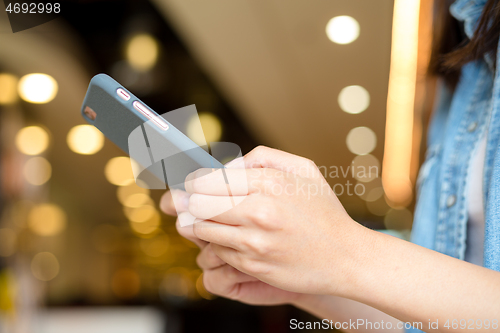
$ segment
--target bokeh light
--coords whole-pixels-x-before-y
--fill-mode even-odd
[[[131,195],[126,198],[123,204],[125,207],[136,208],[147,205],[153,205],[153,201],[147,194],[141,193],[137,193]]]
[[[413,217],[411,211],[405,208],[400,209],[390,209],[387,213],[384,218],[384,222],[386,229],[399,230],[410,230],[412,225]]]
[[[383,187],[377,187],[368,191],[366,196],[365,201],[369,202],[373,202],[380,199],[381,198],[383,198],[384,192]]]
[[[367,90],[361,86],[357,85],[351,85],[353,86],[348,86],[342,89],[338,97],[338,102],[340,107],[344,112],[352,114],[358,114],[366,110],[370,103],[370,96]]]
[[[125,207],[124,211],[128,219],[133,222],[141,223],[146,221],[152,218],[156,211],[156,210],[153,206],[149,205],[143,205],[145,206],[140,206],[135,208],[131,208]]]
[[[433,38],[419,37],[420,32],[424,32],[426,24],[422,18],[429,15],[420,15],[421,0],[395,0],[394,4],[392,30],[391,56],[386,114],[386,125],[382,180],[387,197],[394,206],[405,206],[411,203],[413,196],[412,190],[416,174],[411,170],[416,170],[418,166],[419,142],[420,138],[421,124],[414,123],[415,115],[415,104],[417,81],[421,81],[423,86],[425,80],[418,78],[417,72],[424,74],[428,66],[425,55],[431,52],[423,52],[427,48],[424,43],[430,43]]]
[[[94,154],[101,150],[104,144],[104,137],[102,133],[97,129],[93,126],[89,125],[77,125],[71,129],[68,133],[67,138],[67,143],[70,149],[74,152],[79,154],[88,155]]]
[[[195,287],[196,286],[197,293],[203,298],[209,300],[216,298],[216,296],[208,292],[205,288],[203,282],[203,274],[201,274],[196,281]]]
[[[368,154],[366,155],[359,155],[354,158],[352,163],[352,167],[354,172],[354,178],[361,182],[368,182],[372,181],[379,176],[380,170],[380,163],[376,157],[372,155]]]
[[[128,43],[126,49],[126,57],[131,67],[138,71],[147,71],[151,69],[156,63],[158,58],[159,50],[159,45],[156,39],[152,36],[148,34],[138,34],[131,38]]]
[[[38,126],[29,126],[21,129],[17,134],[15,140],[16,146],[18,150],[24,154],[29,155],[36,155],[40,154],[45,151],[48,147],[49,143],[49,136],[46,130]]]
[[[195,287],[189,276],[189,271],[182,267],[175,267],[168,270],[160,286],[160,294],[164,299],[168,299],[172,297],[177,298],[187,298],[192,290],[194,291]]]
[[[31,265],[31,271],[35,278],[42,281],[49,281],[55,278],[59,273],[60,267],[59,262],[55,255],[49,252],[43,252],[36,254],[32,260]]]
[[[141,239],[140,242],[140,247],[143,252],[147,255],[151,257],[159,257],[167,253],[169,247],[170,241],[168,235],[164,234],[160,234],[155,236],[151,238]]]
[[[149,215],[148,219],[141,222],[133,221],[134,220],[129,220],[130,225],[133,231],[138,234],[144,236],[148,236],[155,233],[159,231],[159,228],[161,224],[161,219],[160,215],[156,210],[152,209],[151,214],[147,211],[142,211],[135,216],[132,216],[135,218],[140,217],[141,220],[144,216]],[[137,208],[132,209],[136,210]]]
[[[5,228],[1,228],[0,231],[0,256],[5,257],[11,256],[11,255],[15,253],[16,247],[16,238],[17,240],[16,234],[13,229]]]
[[[11,104],[17,101],[18,97],[17,89],[18,79],[15,75],[9,74],[4,73],[0,75],[0,105],[6,105]]]
[[[359,36],[360,30],[359,24],[353,17],[343,15],[332,18],[327,24],[326,29],[326,33],[329,39],[333,42],[339,44],[348,44],[356,40]]]
[[[202,132],[199,131],[199,127],[198,122],[197,115],[194,115],[189,121],[187,125],[187,134],[189,138],[199,145],[204,145],[211,142],[216,142],[220,140],[222,133],[222,125],[219,119],[212,113],[203,112],[198,115],[199,121],[203,130]]]
[[[350,151],[355,154],[359,155],[363,155],[371,153],[375,149],[377,141],[376,135],[374,131],[367,127],[357,127],[352,129],[351,129],[347,136],[346,141],[347,146]]]
[[[128,185],[134,182],[134,177],[131,164],[130,158],[122,156],[120,157],[114,157],[108,161],[105,167],[105,175],[107,180],[112,184],[119,186],[123,186]]]
[[[128,299],[132,298],[138,294],[141,287],[140,278],[137,272],[131,269],[127,268],[123,268],[116,271],[113,275],[111,284],[112,290],[117,297],[124,299]]]
[[[120,203],[124,205],[128,202],[130,196],[132,196],[138,194],[143,194],[149,197],[149,193],[150,193],[149,189],[139,186],[142,181],[138,180],[139,185],[135,182],[131,183],[125,186],[121,186],[117,188],[117,196]]]
[[[54,204],[45,203],[34,206],[30,211],[28,215],[28,225],[31,230],[36,234],[42,236],[53,236],[59,234],[66,226],[66,215],[64,211],[58,206]]]
[[[23,100],[31,103],[40,104],[47,103],[54,99],[57,94],[58,90],[58,85],[55,79],[50,76],[50,75],[38,73],[24,75],[20,80],[18,86],[18,90],[19,94]]]
[[[27,182],[33,185],[39,186],[44,184],[50,179],[52,174],[52,170],[51,165],[45,158],[37,156],[38,157],[33,157],[27,160],[24,166],[23,170],[23,174]]]

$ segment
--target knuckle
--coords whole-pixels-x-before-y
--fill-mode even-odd
[[[306,158],[305,160],[305,164],[308,168],[312,169],[316,169],[317,167],[316,163],[313,160],[309,159]]]
[[[213,267],[219,266],[224,263],[223,262],[215,253],[211,248],[210,244],[209,246],[208,246],[204,249],[206,256],[207,263]]]
[[[261,263],[257,261],[246,259],[248,260],[243,260],[241,265],[243,270],[249,274],[249,275],[256,276],[260,275],[265,272],[264,271]]]
[[[206,263],[206,259],[203,254],[203,250],[197,257],[196,260],[197,265],[201,268],[204,269],[208,268],[207,267]]]
[[[268,149],[271,149],[263,145],[260,145],[256,147],[250,152],[255,152],[256,154],[260,154],[265,153],[270,150]]]
[[[267,243],[262,237],[256,236],[252,236],[248,237],[243,240],[243,244],[246,248],[249,251],[255,254],[260,255],[267,254],[269,251],[269,247]]]
[[[247,158],[248,156],[250,160],[254,160],[255,161],[251,164],[258,164],[260,160],[260,157],[264,156],[269,150],[271,148],[265,147],[267,146],[260,145],[251,150],[247,155]],[[252,167],[254,167],[254,165],[249,166]]]
[[[203,275],[203,284],[205,288],[208,292],[216,295],[220,295],[215,286],[218,284],[212,284],[211,281],[211,273],[209,272],[204,272]]]
[[[255,209],[252,215],[253,219],[253,221],[259,225],[265,225],[271,221],[274,217],[275,212],[273,207],[271,205],[263,204],[262,204],[255,208]]]

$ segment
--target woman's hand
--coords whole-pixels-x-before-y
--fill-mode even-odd
[[[193,232],[193,224],[181,228],[179,220],[187,213],[189,196],[186,192],[178,191],[170,191],[164,194],[160,203],[160,207],[166,214],[173,215],[180,213],[176,223],[177,230],[182,236],[198,245],[201,251],[197,259],[198,266],[203,270],[203,280],[205,288],[211,293],[223,297],[254,305],[270,305],[289,304],[298,302],[302,295],[277,288],[239,271],[224,262],[214,253],[210,244],[197,238]]]
[[[198,218],[192,229],[196,237],[211,244],[210,249],[224,262],[240,271],[278,288],[300,293],[308,293],[346,295],[348,286],[352,286],[351,266],[358,261],[356,248],[363,245],[363,240],[368,234],[365,229],[350,218],[317,167],[310,160],[270,148],[258,147],[244,157],[245,170],[224,169],[233,198],[227,197],[228,189],[221,170],[213,172],[201,169],[188,176],[185,183],[186,191],[191,194],[186,217],[190,219],[191,215]],[[238,204],[233,209],[227,209],[231,199]]]

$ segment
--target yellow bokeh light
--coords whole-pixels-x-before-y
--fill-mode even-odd
[[[21,129],[17,134],[15,140],[16,146],[19,151],[27,155],[36,155],[40,154],[45,151],[48,147],[49,143],[49,136],[47,132],[42,128],[38,126],[29,126]]]
[[[50,252],[43,252],[36,254],[32,260],[31,265],[31,270],[33,275],[38,279],[42,281],[49,281],[53,279],[58,275],[60,267],[58,259]]]
[[[121,186],[117,188],[117,196],[120,203],[124,205],[127,201],[128,197],[137,194],[143,194],[149,196],[150,191],[146,188],[140,186],[134,182],[125,186]],[[140,183],[140,181],[137,182]]]
[[[99,151],[100,151],[104,144],[104,137],[102,133],[97,129],[93,126],[89,125],[79,125],[74,127],[68,132],[67,139],[67,143],[70,149],[74,152],[79,154],[88,155],[94,154]]]
[[[130,221],[140,223],[144,222],[152,218],[156,211],[156,210],[153,206],[149,205],[145,205],[135,208],[130,208],[126,207],[124,210],[127,217]]]
[[[413,131],[414,123],[414,113],[419,51],[420,0],[396,0],[394,2],[391,55],[386,116],[386,122],[385,141],[382,178],[384,190],[389,201],[398,206],[406,206],[412,201],[413,195],[411,176],[412,162],[412,156],[414,149],[413,140],[416,135]]]
[[[216,296],[208,292],[205,288],[203,282],[203,274],[202,274],[197,278],[195,286],[198,293],[202,298],[209,300],[216,298]]]
[[[64,211],[58,206],[53,204],[40,204],[33,207],[30,211],[28,215],[28,224],[30,229],[35,233],[41,236],[51,236],[59,234],[65,228],[66,224],[66,215]]]
[[[182,267],[175,267],[170,269],[166,274],[160,286],[160,292],[163,296],[167,298],[172,296],[181,298],[188,297],[191,292],[194,291],[194,285],[193,281],[189,278],[189,271]]]
[[[147,255],[151,257],[159,257],[166,253],[169,247],[170,241],[168,235],[162,234],[148,239],[140,239],[140,247],[143,252]]]
[[[14,103],[18,99],[17,87],[18,81],[17,77],[11,74],[0,74],[0,105],[6,105]]]
[[[159,50],[159,45],[156,39],[152,36],[148,34],[138,34],[130,39],[127,45],[126,50],[126,57],[129,63],[132,67],[138,71],[147,71],[151,69],[156,63],[158,58]]]
[[[55,79],[50,76],[50,75],[38,73],[24,75],[20,80],[18,86],[18,90],[19,94],[23,100],[31,103],[40,104],[47,103],[54,99],[57,94],[58,90],[58,85]]]
[[[105,167],[105,175],[107,180],[112,184],[119,186],[123,186],[128,185],[134,182],[134,177],[131,164],[130,157],[114,157],[108,161]]]
[[[329,39],[333,42],[339,44],[348,44],[354,41],[358,38],[360,31],[359,23],[352,17],[343,15],[332,18],[327,24],[326,29],[326,33]]]
[[[153,201],[147,194],[141,193],[137,193],[131,195],[127,197],[123,204],[124,206],[132,208],[136,208],[147,205],[153,205]]]
[[[137,272],[128,268],[124,268],[117,271],[113,274],[111,285],[114,294],[120,298],[125,299],[129,299],[135,296],[139,293],[141,285],[139,276]]]
[[[159,228],[161,223],[161,219],[160,215],[157,211],[153,211],[153,214],[146,220],[142,222],[138,222],[131,220],[130,221],[130,225],[133,231],[140,235],[150,235],[159,231]]]
[[[216,142],[220,140],[222,133],[222,125],[219,119],[213,114],[204,112],[198,115],[194,115],[189,121],[187,125],[187,134],[189,138],[199,145],[204,145],[211,142]],[[199,125],[201,122],[202,131],[199,130]]]
[[[39,186],[44,184],[51,178],[52,170],[51,165],[45,158],[41,157],[31,157],[25,164],[23,170],[23,174],[27,182],[33,185]]]

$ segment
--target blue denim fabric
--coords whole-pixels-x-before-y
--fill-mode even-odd
[[[426,160],[421,168],[417,184],[417,201],[411,238],[414,243],[459,259],[464,259],[468,216],[467,207],[467,174],[472,153],[483,133],[487,130],[487,143],[483,184],[484,191],[485,213],[484,266],[500,272],[500,151],[499,147],[500,131],[500,70],[493,71],[492,55],[486,55],[484,60],[467,64],[463,69],[459,83],[453,94],[444,86],[440,86],[439,97],[428,134],[428,143]],[[465,33],[471,37],[487,0],[457,0],[450,9],[452,15],[463,22]],[[500,50],[497,54],[497,64],[500,64]],[[416,329],[411,329],[406,332],[422,332]]]

